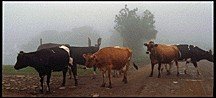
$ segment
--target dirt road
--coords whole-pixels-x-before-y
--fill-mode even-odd
[[[79,76],[79,84],[77,87],[73,87],[74,83],[73,79],[67,79],[66,85],[66,89],[60,91],[59,87],[62,81],[62,76],[51,76],[51,87],[52,93],[50,94],[45,93],[45,94],[38,94],[39,84],[39,78],[37,75],[33,76],[29,76],[15,75],[12,76],[3,74],[2,88],[3,92],[2,95],[3,97],[8,96],[18,96],[41,97],[45,97],[56,96],[60,97],[64,96],[73,97],[90,97],[94,95],[99,95],[100,97],[117,96],[115,97],[126,96],[136,96],[145,97],[160,96],[164,97],[169,96],[191,96],[195,97],[202,96],[213,96],[213,88],[214,74],[213,63],[205,60],[201,60],[203,61],[198,62],[199,70],[200,68],[201,75],[197,75],[195,67],[190,63],[188,69],[188,74],[184,74],[183,71],[185,62],[179,62],[180,68],[179,67],[180,72],[180,76],[176,76],[176,67],[174,63],[174,65],[171,70],[172,70],[171,75],[166,75],[166,71],[162,71],[161,78],[157,78],[158,71],[157,70],[157,65],[155,66],[154,73],[153,77],[148,77],[150,73],[151,65],[144,65],[139,67],[139,70],[135,70],[131,65],[130,71],[128,75],[128,83],[124,84],[121,80],[122,80],[122,76],[118,78],[112,78],[113,88],[111,89],[100,87],[102,80],[101,74],[98,74],[94,80],[91,79],[91,75],[87,76]],[[4,83],[4,88],[3,86]]]

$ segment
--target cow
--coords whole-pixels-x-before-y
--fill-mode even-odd
[[[43,49],[46,49],[59,47],[63,45],[69,48],[70,50],[70,45],[68,44],[64,44],[50,43],[44,43],[46,44],[42,44],[38,46],[37,51],[39,51]],[[70,78],[71,80],[72,75],[71,74],[71,70],[72,72],[74,77],[75,85],[76,87],[78,84],[78,82],[76,69],[76,65],[72,66],[68,66],[68,67]],[[71,58],[71,54],[75,53],[74,52],[69,50],[70,56]]]
[[[148,42],[150,43],[144,43],[144,44],[147,48],[147,52],[145,53],[149,54],[150,52],[151,68],[151,72],[149,76],[150,77],[154,76],[153,75],[153,71],[155,63],[156,64],[158,64],[158,78],[162,77],[161,76],[160,74],[161,68],[161,64],[170,64],[170,67],[173,60],[174,61],[177,67],[177,77],[179,74],[178,60],[179,56],[179,51],[177,47],[173,45],[157,44],[156,44],[152,41]]]
[[[53,48],[45,49],[44,49],[33,52],[25,53],[22,51],[21,50],[17,57],[17,61],[14,67],[17,70],[24,68],[29,66],[35,68],[35,69],[39,74],[41,85],[40,93],[43,93],[43,81],[45,76],[47,75],[47,92],[50,92],[50,84],[49,86],[51,76],[51,72],[54,71],[62,71],[63,73],[63,82],[61,85],[63,88],[65,85],[65,79],[67,71],[68,65],[70,65],[69,60],[69,55],[67,51],[62,48],[58,47]]]
[[[71,73],[72,71],[75,82],[75,86],[78,85],[78,81],[77,83],[78,78],[77,73],[77,64],[83,65],[85,64],[85,60],[82,55],[86,53],[94,53],[98,51],[100,47],[101,44],[101,40],[103,39],[99,38],[98,37],[97,44],[94,45],[96,46],[91,46],[91,41],[89,37],[88,39],[88,45],[90,46],[86,47],[81,47],[71,46],[68,44],[62,44],[50,43],[46,43],[41,45],[36,49],[38,50],[45,49],[49,48],[58,47],[62,45],[64,45],[68,47],[69,47],[70,52],[70,56],[73,58],[73,62],[72,66],[71,66],[67,69],[70,71],[68,71],[70,76],[70,80],[72,75]],[[96,70],[95,66],[94,68],[93,66],[93,72],[94,74],[93,79],[95,78]]]
[[[188,67],[187,64],[189,63],[193,63],[194,66],[197,70],[197,74],[200,75],[200,73],[198,69],[197,62],[199,62],[201,60],[205,59],[211,62],[215,61],[214,60],[213,57],[212,52],[211,50],[207,51],[204,50],[196,46],[192,45],[183,44],[179,44],[177,45],[176,45],[180,52],[180,56],[179,61],[186,61],[186,65],[185,63],[186,69],[185,67],[184,73],[187,74],[187,72],[186,72]]]
[[[86,67],[90,68],[94,66],[98,68],[101,72],[103,77],[103,81],[101,87],[105,87],[105,83],[106,84],[104,80],[106,71],[108,71],[109,84],[108,88],[112,88],[111,79],[111,75],[110,77],[111,71],[112,70],[122,70],[124,74],[124,76],[122,82],[127,83],[127,71],[130,64],[130,61],[132,57],[132,53],[131,49],[124,47],[105,47],[101,49],[100,50],[93,54],[89,53],[87,54],[83,54],[83,56],[85,59],[86,60],[85,65]],[[138,70],[138,68],[133,62],[134,67]]]
[[[83,54],[92,53],[92,54],[96,52],[100,49],[101,42],[101,38],[98,38],[97,43],[95,46],[91,46],[91,42],[89,38],[89,46],[87,47],[80,47],[70,46],[70,50],[71,54],[70,54],[73,59],[73,66],[74,66],[76,67],[78,63],[80,65],[85,65],[85,59],[83,58]],[[93,67],[93,77],[92,79],[96,78],[95,77],[96,71],[96,67]],[[73,73],[77,74],[77,70],[76,70],[77,68],[75,68],[74,71],[71,72],[75,72]],[[71,74],[70,72],[69,70],[69,74]]]

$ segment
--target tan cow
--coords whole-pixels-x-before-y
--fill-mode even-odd
[[[154,65],[156,64],[160,65],[158,67],[158,79],[160,76],[161,63],[162,64],[170,64],[171,67],[172,61],[175,61],[177,68],[177,75],[179,75],[178,61],[177,63],[177,61],[179,57],[180,56],[179,51],[177,47],[173,45],[172,45],[156,44],[155,45],[153,41],[148,42],[150,43],[144,43],[145,46],[147,46],[147,53],[146,51],[147,55],[150,51],[151,66],[152,66],[150,77],[154,76],[153,75],[153,73]]]
[[[91,67],[95,66],[95,67],[99,68],[102,73],[103,79],[103,81],[101,87],[105,87],[105,83],[106,84],[104,80],[106,71],[108,71],[109,83],[109,88],[112,88],[111,82],[111,78],[110,73],[111,75],[111,70],[122,70],[124,74],[124,76],[122,82],[127,83],[127,71],[130,64],[130,61],[132,57],[132,53],[131,49],[125,47],[121,47],[117,46],[119,47],[106,47],[101,49],[95,53],[93,54],[84,54],[83,57],[84,57],[86,61],[85,66],[90,68]],[[133,63],[134,67],[137,69],[139,68]]]

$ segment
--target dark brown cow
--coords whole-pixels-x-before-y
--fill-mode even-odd
[[[111,81],[111,75],[110,77],[111,70],[122,70],[124,74],[124,76],[122,82],[127,83],[127,71],[130,64],[130,61],[132,56],[132,52],[129,48],[123,47],[107,47],[100,49],[100,50],[93,54],[84,54],[83,57],[84,57],[86,61],[85,65],[90,68],[91,67],[95,66],[95,67],[99,68],[102,73],[103,78],[103,82],[101,86],[101,87],[105,87],[104,74],[105,76],[106,71],[108,71],[109,83],[109,88],[112,88]],[[134,67],[137,69],[139,68],[133,63]]]
[[[172,61],[175,61],[177,68],[177,75],[179,75],[178,61],[177,63],[177,61],[179,57],[179,51],[177,47],[173,45],[168,45],[158,44],[154,44],[153,40],[152,42],[151,40],[149,43],[144,43],[145,46],[147,46],[147,51],[149,52],[145,52],[148,54],[150,51],[150,56],[152,69],[151,72],[150,77],[154,76],[153,75],[153,73],[154,65],[156,64],[160,65],[158,67],[159,74],[158,72],[158,77],[159,79],[160,75],[161,64],[171,64]]]

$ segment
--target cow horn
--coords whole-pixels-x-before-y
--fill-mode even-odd
[[[101,44],[101,42],[102,38],[98,38],[97,42],[98,48]]]
[[[88,45],[90,48],[91,44],[91,40],[88,36]]]

